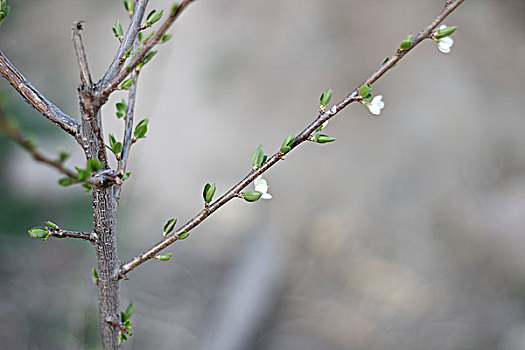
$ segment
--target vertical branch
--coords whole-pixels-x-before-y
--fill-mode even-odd
[[[82,86],[87,89],[92,90],[92,81],[91,76],[88,65],[84,47],[80,33],[83,28],[83,20],[75,23],[72,29],[73,34],[72,38],[75,49],[78,65],[79,65],[81,82]]]

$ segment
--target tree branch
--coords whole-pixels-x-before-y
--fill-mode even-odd
[[[130,63],[123,69],[122,69],[112,76],[104,77],[98,84],[99,92],[101,100],[106,100],[108,97],[118,86],[134,69],[137,65],[141,63],[147,53],[151,51],[152,48],[160,42],[161,38],[180,15],[194,0],[183,0],[178,6],[176,10],[170,13],[167,19],[163,22],[155,33],[139,51],[133,57]]]
[[[127,273],[148,260],[153,258],[162,250],[177,241],[180,234],[191,230],[233,198],[238,198],[242,190],[273,166],[279,161],[284,159],[284,154],[277,152],[268,159],[258,168],[251,171],[238,183],[181,227],[174,233],[168,236],[144,252],[122,265],[117,273],[117,278],[125,278]],[[293,145],[291,146],[292,150],[308,139],[314,132],[319,127],[351,103],[362,99],[359,95],[359,88],[364,85],[372,84],[380,78],[417,45],[425,39],[429,38],[435,28],[453,11],[465,0],[449,0],[440,14],[412,40],[412,44],[410,48],[405,50],[398,49],[397,52],[362,84],[355,88],[348,96],[325,112],[319,115],[312,123],[296,136]]]
[[[20,72],[12,65],[4,54],[0,50],[0,72],[19,93],[25,100],[47,118],[69,134],[73,136],[78,142],[81,142],[79,129],[81,125],[62,111],[48,100],[26,80]]]
[[[93,86],[91,75],[89,69],[86,55],[85,50],[82,39],[81,34],[80,34],[83,28],[83,21],[75,22],[75,23],[72,29],[72,39],[74,46],[77,59],[78,67],[79,65],[81,83],[83,87],[83,89],[92,90],[92,84]]]
[[[119,48],[108,69],[103,77],[97,84],[102,90],[107,85],[109,81],[114,79],[119,72],[124,62],[123,58],[124,52],[130,49],[134,43],[138,35],[148,2],[148,0],[137,0],[135,6],[129,27],[122,40]]]
[[[76,181],[77,177],[77,173],[71,169],[67,168],[60,159],[53,159],[39,151],[35,144],[23,134],[15,124],[8,121],[5,118],[1,109],[0,111],[0,128],[4,131],[6,135],[31,154],[31,155],[35,160],[46,164],[54,168],[62,174]],[[103,178],[96,178],[92,177],[84,181],[85,182],[95,186],[99,186],[105,183],[104,182]]]
[[[97,244],[98,242],[98,238],[97,238],[95,233],[93,232],[86,233],[86,232],[79,231],[75,231],[63,230],[59,228],[55,229],[51,228],[49,231],[50,235],[57,238],[65,238],[67,237],[72,238],[76,238],[88,241],[92,243],[93,244]]]

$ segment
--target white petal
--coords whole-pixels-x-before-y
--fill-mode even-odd
[[[255,190],[264,194],[267,193],[268,189],[268,186],[266,180],[259,176],[259,177],[254,180],[254,186]]]
[[[380,113],[380,108],[376,105],[372,105],[372,104],[368,106],[370,112],[375,115],[379,115]]]
[[[450,52],[451,51],[450,46],[442,43],[441,44],[441,40],[438,44],[438,50],[441,52],[446,54]]]
[[[441,44],[446,45],[450,47],[452,46],[454,41],[453,40],[453,39],[449,37],[445,37],[445,38],[440,39],[440,43],[443,43]]]
[[[447,26],[446,25],[442,25],[437,29],[441,30],[447,28]]]
[[[262,193],[264,194],[260,197],[267,200],[272,199],[272,195],[268,193]]]

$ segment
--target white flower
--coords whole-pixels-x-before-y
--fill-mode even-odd
[[[263,179],[261,175],[254,180],[254,183],[255,191],[261,192],[262,194],[261,198],[266,199],[271,199],[272,195],[268,193],[268,189],[269,189],[268,185],[265,179]]]
[[[384,103],[382,100],[382,96],[380,95],[378,95],[374,97],[370,103],[365,103],[371,113],[375,115],[379,115],[381,111],[384,107]]]
[[[444,37],[444,38],[438,40],[437,43],[438,50],[443,53],[449,53],[454,42],[452,38],[448,37]],[[446,25],[442,25],[437,29],[444,29],[448,27]]]

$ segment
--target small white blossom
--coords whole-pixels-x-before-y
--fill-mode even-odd
[[[439,51],[446,54],[450,52],[454,42],[452,38],[448,37],[444,37],[446,38],[439,39],[437,42],[437,46]],[[446,25],[442,25],[437,29],[444,29],[448,27]]]
[[[268,185],[265,179],[263,179],[261,175],[254,180],[254,183],[255,191],[261,192],[262,194],[261,198],[266,199],[271,199],[272,195],[268,193],[269,186]]]
[[[374,97],[370,103],[365,103],[371,113],[375,115],[379,115],[381,111],[384,107],[384,103],[382,100],[382,96],[380,95],[378,95]]]

